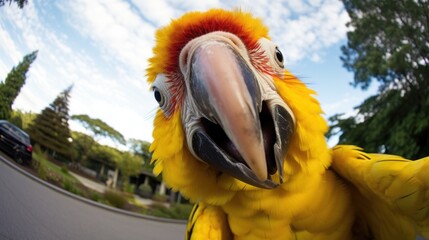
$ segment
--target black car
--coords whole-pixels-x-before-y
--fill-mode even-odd
[[[29,135],[19,128],[9,122],[5,120],[0,120],[0,149],[4,152],[10,156],[16,161],[23,164],[31,162],[32,158],[32,147]]]

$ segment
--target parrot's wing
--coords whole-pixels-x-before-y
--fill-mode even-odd
[[[207,205],[203,203],[196,203],[189,217],[186,236],[187,240],[207,239],[210,240],[221,240],[232,239],[232,235],[228,225],[226,214],[218,207]]]
[[[414,161],[407,160],[397,156],[381,154],[368,154],[361,151],[361,149],[353,146],[338,146],[333,149],[333,156],[332,169],[345,180],[352,185],[352,195],[356,209],[357,221],[359,225],[358,230],[374,237],[374,239],[416,239],[417,234],[429,240],[429,157]]]

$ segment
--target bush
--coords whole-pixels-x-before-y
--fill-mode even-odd
[[[124,183],[123,190],[127,193],[129,193],[134,194],[135,190],[135,186],[134,184]]]
[[[63,183],[63,189],[67,190],[67,191],[72,193],[78,195],[82,196],[83,195],[81,191],[77,188],[76,187],[74,183],[70,181],[66,180],[64,180]]]
[[[63,167],[65,166],[61,167],[61,172],[65,174],[68,174],[68,170],[67,167]]]
[[[98,193],[94,191],[92,191],[90,195],[90,199],[94,201],[99,202],[101,199],[102,198],[99,193]]]
[[[156,193],[152,198],[153,200],[161,202],[167,202],[167,201],[169,197],[167,195]]]
[[[170,207],[170,208],[163,206],[165,205],[157,204],[153,204],[150,209],[144,212],[146,214],[152,215],[154,216],[166,218],[181,219],[188,219],[188,218],[193,206],[189,204],[175,204]]]
[[[146,184],[141,184],[138,189],[139,189],[139,191],[143,192],[147,192],[152,193],[152,189],[150,185]]]
[[[151,197],[153,193],[152,190],[151,186],[147,184],[141,184],[138,189],[138,192],[142,197],[149,198]]]
[[[32,166],[37,172],[38,177],[42,179],[43,180],[47,180],[48,178],[48,170],[45,162],[46,160],[46,154],[42,152],[42,151],[39,145],[36,144],[33,151],[33,155]]]
[[[127,200],[121,193],[114,191],[108,190],[103,193],[104,197],[108,202],[111,205],[118,208],[124,208],[127,202]]]
[[[173,213],[173,217],[177,219],[188,219],[191,212],[193,208],[193,205],[189,204],[174,204],[171,208],[171,209]]]

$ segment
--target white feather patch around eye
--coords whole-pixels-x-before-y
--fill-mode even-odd
[[[158,103],[160,108],[163,112],[166,117],[169,117],[171,114],[173,109],[172,104],[172,99],[167,78],[164,74],[158,74],[155,80],[152,84],[152,89],[154,96],[155,99]]]
[[[281,70],[285,69],[284,68],[284,56],[280,50],[279,49],[277,45],[268,39],[264,38],[259,39],[259,43],[261,47],[265,52],[270,60],[270,61],[277,71],[282,72]]]

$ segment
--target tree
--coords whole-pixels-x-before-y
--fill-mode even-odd
[[[90,150],[86,159],[83,163],[83,165],[97,171],[99,174],[98,176],[100,180],[105,181],[108,179],[107,172],[108,169],[112,170],[118,167],[118,162],[122,157],[122,153],[117,149],[113,148],[109,146],[99,144],[95,142]]]
[[[73,152],[71,140],[71,135],[68,123],[69,117],[69,107],[68,107],[70,95],[73,85],[72,85],[60,93],[52,103],[38,114],[32,124],[30,124],[28,131],[33,141],[34,141],[49,151],[52,156],[57,158],[60,160],[69,160],[73,158]]]
[[[330,118],[331,125],[330,134],[334,135],[337,131],[341,131],[339,142],[345,144],[355,144],[364,147],[366,151],[397,154],[413,159],[421,158],[428,155],[429,141],[428,142],[429,130],[429,121],[427,121],[429,114],[429,97],[423,108],[417,105],[409,105],[414,96],[410,94],[401,96],[401,90],[391,90],[378,95],[373,96],[365,100],[358,108],[359,110],[357,115],[352,117],[344,118],[340,115],[335,115]]]
[[[122,134],[113,128],[103,121],[99,119],[93,119],[87,115],[84,114],[80,115],[73,115],[70,119],[80,122],[85,129],[92,133],[91,139],[94,140],[90,142],[82,147],[82,151],[80,157],[76,162],[83,162],[87,161],[88,155],[96,142],[100,140],[100,137],[108,138],[115,142],[123,144],[126,142]]]
[[[143,159],[143,168],[150,171],[154,168],[153,167],[150,163],[152,156],[151,152],[149,151],[150,143],[146,141],[135,139],[129,139],[128,142],[130,149],[133,153],[139,156]]]
[[[25,83],[26,79],[26,75],[31,65],[37,57],[38,51],[35,51],[25,56],[24,56],[23,60],[15,67],[13,67],[11,71],[7,76],[4,82],[0,83],[0,119],[10,119],[12,111],[12,106],[16,98],[19,94],[22,87]]]
[[[103,121],[99,119],[94,119],[88,116],[89,115],[74,115],[70,118],[79,122],[80,122],[84,128],[90,131],[93,135],[93,137],[96,141],[99,140],[99,137],[106,137],[117,143],[124,144],[126,142],[122,134],[113,128]]]
[[[429,84],[427,80],[429,69],[429,5],[427,1],[417,0],[403,0],[399,1],[389,0],[342,0],[351,19],[347,26],[352,29],[347,34],[348,42],[346,46],[342,46],[342,55],[341,59],[347,69],[355,73],[353,85],[366,89],[374,78],[381,84],[381,90],[392,88],[401,89],[408,91],[414,88],[427,89]]]
[[[123,184],[124,186],[128,186],[129,184],[129,180],[130,176],[136,175],[140,173],[142,166],[142,160],[141,156],[133,154],[129,152],[123,152],[122,154],[122,158],[117,160],[117,165],[121,173],[122,177]]]
[[[28,2],[28,0],[0,0],[0,7],[4,6],[7,3],[9,3],[9,5],[13,3],[11,2],[15,2],[18,6],[18,7],[22,9]]]
[[[73,148],[76,153],[74,160],[73,158],[73,163],[78,164],[78,163],[82,164],[87,160],[87,156],[91,154],[93,147],[97,144],[92,137],[80,132],[78,132],[72,131],[72,140],[73,138],[72,144]],[[78,167],[77,164],[76,167]]]
[[[38,115],[32,112],[24,112],[18,109],[13,111],[9,120],[10,122],[19,127],[25,131],[27,130],[29,126],[33,121],[36,117]]]
[[[385,0],[381,1],[373,0],[343,0],[346,9],[350,16],[351,20],[348,24],[351,30],[347,33],[348,41],[347,45],[342,47],[342,54],[341,59],[348,70],[354,72],[354,79],[353,86],[366,90],[375,79],[380,85],[378,93],[367,99],[360,105],[356,107],[357,112],[355,116],[345,117],[340,114],[330,117],[331,127],[327,137],[340,133],[339,143],[359,145],[369,151],[398,154],[413,159],[429,155],[429,121],[429,64],[429,4],[425,1],[404,0],[400,1]]]

